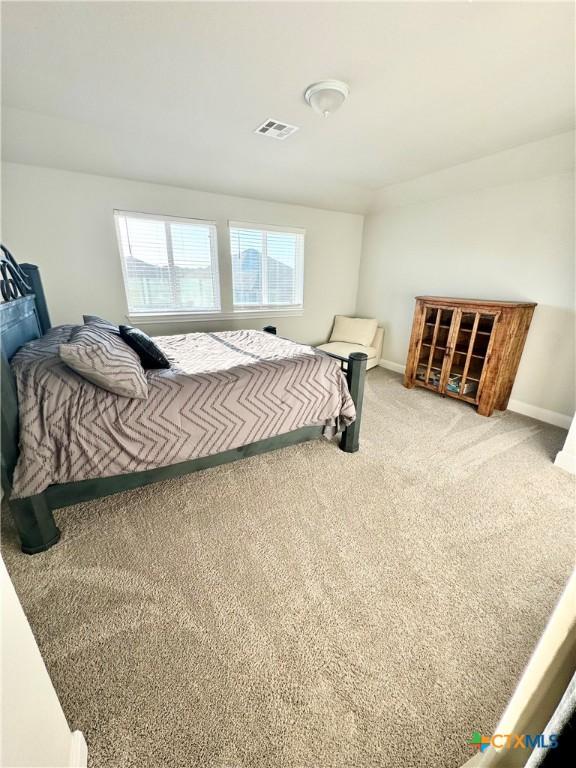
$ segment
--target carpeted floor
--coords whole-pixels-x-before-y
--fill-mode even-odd
[[[490,734],[571,571],[574,553],[574,486],[571,477],[550,463],[563,442],[565,431],[510,413],[481,418],[469,406],[419,390],[404,390],[397,375],[377,369],[368,374],[361,452],[344,455],[333,442],[317,441],[61,511],[62,543],[47,553],[32,557],[19,554],[12,527],[5,522],[3,553],[71,725],[86,733],[91,768],[161,767],[202,768],[457,768],[472,755],[466,743],[474,729]]]

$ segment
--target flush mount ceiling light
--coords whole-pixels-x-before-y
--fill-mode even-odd
[[[304,95],[306,102],[320,115],[327,117],[341,107],[349,94],[349,87],[346,83],[336,80],[328,80],[319,82],[309,86]]]

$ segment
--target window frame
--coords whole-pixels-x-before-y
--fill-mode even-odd
[[[114,209],[113,214],[119,258],[121,265],[124,291],[126,302],[128,319],[135,320],[142,323],[173,322],[179,319],[200,318],[208,315],[221,317],[222,308],[221,284],[218,241],[218,229],[216,221],[194,218]],[[174,287],[174,279],[171,269],[174,265],[173,260],[172,238],[169,223],[180,223],[186,225],[200,225],[209,229],[211,270],[215,309],[203,308],[196,310],[185,308],[180,311],[177,307],[167,310],[158,309],[147,311],[133,310],[130,306],[128,283],[128,278],[122,244],[121,217],[132,218],[138,218],[160,222],[164,225],[167,249],[168,273],[170,284]]]
[[[264,224],[256,222],[242,222],[235,220],[228,220],[228,242],[229,260],[231,271],[231,302],[235,316],[241,314],[245,316],[248,312],[256,317],[268,315],[275,315],[298,316],[303,314],[304,308],[304,290],[305,286],[304,275],[305,248],[306,242],[306,230],[301,227]],[[298,291],[300,302],[296,304],[271,304],[249,305],[234,304],[234,292],[232,258],[232,245],[231,241],[233,229],[239,229],[252,230],[263,233],[276,233],[289,234],[301,236],[301,246],[297,254],[296,273],[296,278],[299,282]],[[267,270],[262,269],[263,284],[267,283]],[[267,242],[262,253],[267,259]]]
[[[176,324],[184,322],[191,323],[198,323],[210,321],[288,317],[301,317],[304,313],[305,271],[305,246],[306,230],[300,227],[263,224],[256,222],[241,222],[234,220],[220,221],[114,208],[112,212],[118,253],[122,272],[123,286],[127,310],[126,316],[129,321],[143,325]],[[120,221],[121,216],[154,220],[164,222],[179,222],[185,224],[197,223],[211,227],[211,254],[214,276],[213,281],[215,296],[219,310],[200,309],[196,311],[187,309],[180,311],[176,308],[169,310],[152,310],[148,312],[131,311],[129,303],[127,275],[121,240]],[[231,226],[261,231],[278,232],[303,235],[298,267],[299,271],[301,303],[299,305],[235,306],[234,301],[231,241]]]

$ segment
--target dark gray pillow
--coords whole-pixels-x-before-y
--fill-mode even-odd
[[[140,361],[144,369],[166,369],[170,367],[169,361],[149,336],[141,330],[130,326],[120,325],[119,328],[121,338],[139,355]]]
[[[119,326],[108,321],[98,316],[87,315],[83,315],[83,321],[85,324],[94,326],[99,328],[104,331],[118,335],[120,335]]]
[[[68,342],[59,346],[59,357],[75,372],[92,383],[110,392],[125,397],[143,399],[148,398],[148,383],[138,355],[117,335],[105,331],[95,325],[88,324],[75,329]]]

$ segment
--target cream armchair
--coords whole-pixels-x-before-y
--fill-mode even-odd
[[[328,343],[319,345],[319,349],[347,358],[353,352],[362,352],[368,355],[367,369],[375,367],[380,361],[383,339],[383,329],[377,325],[377,319],[354,318],[343,316],[336,316],[331,336]]]

